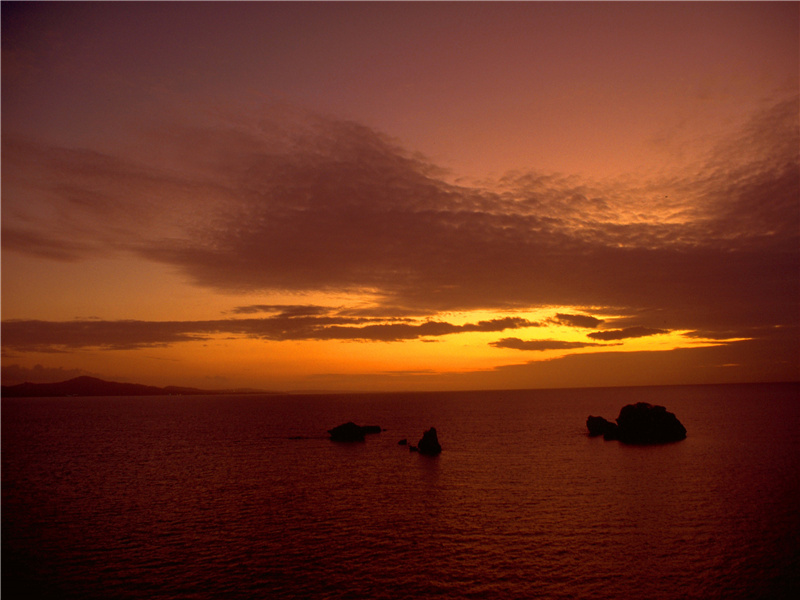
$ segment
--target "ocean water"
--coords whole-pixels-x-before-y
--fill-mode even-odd
[[[793,384],[568,390],[336,395],[2,399],[2,598],[169,599],[244,598],[482,598],[705,599],[796,598],[800,583],[800,386]],[[590,413],[614,420],[623,405],[639,401],[665,405],[689,430],[686,441],[640,448],[586,436],[585,419]],[[349,420],[386,428],[362,443],[334,443],[326,438],[326,430]],[[405,437],[414,443],[433,425],[445,450],[435,458],[412,453],[397,441]]]

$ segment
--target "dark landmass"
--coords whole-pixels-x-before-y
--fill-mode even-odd
[[[601,417],[589,416],[586,423],[590,436],[603,435],[605,440],[617,440],[629,444],[656,444],[673,442],[685,439],[687,434],[686,429],[673,413],[666,411],[665,407],[651,405],[647,403],[642,402],[623,406],[615,424]]]
[[[342,442],[351,442],[364,441],[366,434],[371,434],[380,433],[382,430],[380,426],[360,426],[352,422],[347,422],[328,431],[331,440]]]
[[[2,397],[56,397],[79,396],[146,396],[169,395],[203,395],[268,393],[260,390],[246,389],[206,390],[196,388],[172,386],[162,387],[149,386],[140,384],[113,382],[86,376],[82,376],[65,381],[53,383],[34,383],[26,382],[21,384],[9,386],[2,386]]]

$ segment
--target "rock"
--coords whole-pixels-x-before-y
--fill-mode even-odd
[[[428,431],[424,432],[423,436],[418,443],[417,447],[419,452],[426,455],[433,456],[438,455],[442,450],[441,446],[438,440],[436,429],[432,427]]]
[[[588,416],[586,423],[590,436],[593,437],[603,435],[606,440],[617,439],[618,428],[617,424],[609,421],[602,417],[594,416]]]
[[[336,441],[364,441],[365,437],[365,434],[362,427],[352,422],[347,422],[328,431],[331,440]]]
[[[408,444],[407,439],[402,439],[398,441],[398,445],[402,445],[404,446]]]
[[[618,439],[624,443],[635,444],[652,444],[673,442],[685,439],[687,433],[685,428],[673,413],[666,411],[665,406],[656,406],[641,402],[636,404],[623,407],[617,420],[618,428]]]
[[[380,426],[359,426],[352,422],[347,422],[328,431],[331,440],[336,441],[344,442],[365,441],[365,434],[378,433],[382,432]]]
[[[623,406],[615,424],[601,417],[589,416],[586,423],[590,436],[603,435],[605,440],[618,440],[624,443],[633,444],[652,444],[667,443],[686,439],[686,430],[674,414],[667,411],[665,407],[651,405],[644,402]]]

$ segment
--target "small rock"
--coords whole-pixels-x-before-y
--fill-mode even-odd
[[[611,422],[602,417],[594,416],[588,416],[586,423],[590,436],[593,437],[603,435],[606,440],[616,439],[618,427],[616,423]]]
[[[336,441],[345,442],[364,441],[366,434],[377,433],[381,432],[380,426],[359,426],[352,422],[347,422],[328,431],[331,440]]]

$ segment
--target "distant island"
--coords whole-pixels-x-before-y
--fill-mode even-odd
[[[8,386],[2,386],[2,397],[57,397],[80,396],[146,396],[169,395],[204,395],[269,393],[262,390],[250,389],[205,390],[196,388],[172,386],[160,387],[131,383],[113,382],[87,376],[81,376],[69,380],[53,383],[33,383],[27,382],[20,384]]]

